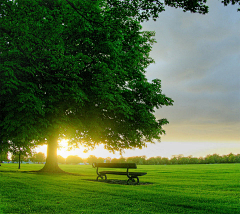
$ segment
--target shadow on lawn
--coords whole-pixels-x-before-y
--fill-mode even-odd
[[[96,179],[92,180],[94,179],[83,179],[85,180],[94,182],[99,182],[111,184],[127,185],[138,185],[136,186],[143,185],[151,185],[154,183],[146,182],[139,182],[139,184],[136,184],[136,182],[132,182],[131,184],[127,184],[127,181],[125,180],[114,180],[116,179],[112,180],[114,179],[103,180],[99,180],[97,181]]]
[[[21,171],[15,170],[17,171],[11,170],[0,170],[0,174],[1,172],[10,173],[27,173],[32,174],[47,175],[54,175],[52,174],[57,175],[57,174],[62,175],[66,175],[81,176],[86,176],[81,174],[76,173],[64,172],[65,171],[61,172],[49,172],[33,171]]]

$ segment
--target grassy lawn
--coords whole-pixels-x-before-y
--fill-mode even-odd
[[[138,166],[137,170],[149,173],[139,179],[141,183],[146,185],[127,185],[112,183],[100,182],[96,182],[96,170],[90,166],[80,165],[76,166],[70,165],[60,165],[61,168],[67,172],[76,173],[75,175],[63,174],[44,174],[29,172],[28,171],[41,169],[43,165],[37,165],[21,164],[21,170],[17,170],[17,164],[3,164],[0,168],[0,213],[97,213],[205,213],[218,213],[235,214],[240,213],[240,164],[223,164],[201,165],[180,165]],[[107,175],[110,180],[127,180],[127,176],[119,176]]]

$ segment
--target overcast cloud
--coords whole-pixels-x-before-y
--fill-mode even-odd
[[[169,119],[170,124],[165,127],[167,135],[163,137],[163,141],[205,141],[203,142],[212,141],[236,141],[240,142],[240,57],[240,12],[236,12],[239,6],[234,6],[230,5],[225,7],[218,1],[211,0],[209,4],[210,12],[206,15],[183,13],[181,9],[167,8],[160,16],[156,22],[150,21],[143,24],[143,30],[155,31],[157,43],[153,47],[151,54],[156,63],[150,66],[147,70],[147,77],[150,79],[158,78],[162,80],[162,85],[163,93],[172,98],[175,102],[173,107],[165,107],[155,112],[158,118],[165,118]]]

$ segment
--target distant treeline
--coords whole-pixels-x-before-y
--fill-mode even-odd
[[[115,163],[135,163],[138,165],[167,165],[188,164],[204,164],[225,163],[240,163],[240,154],[235,155],[231,153],[230,154],[221,156],[217,154],[209,155],[205,157],[201,157],[197,158],[191,156],[185,157],[181,155],[174,156],[170,159],[164,157],[160,157],[160,156],[148,158],[145,156],[140,156],[130,157],[126,158],[122,157],[118,159],[116,158],[113,159],[109,158],[104,158],[100,157],[98,158],[92,155],[85,159],[83,159],[77,156],[68,156],[65,160],[62,156],[58,156],[59,160],[59,163],[73,164],[84,163],[88,163],[90,164],[94,162],[104,163],[102,162],[110,163],[108,162]]]
[[[109,163],[135,163],[138,165],[166,165],[189,164],[203,164],[226,163],[240,163],[240,154],[233,155],[235,154],[229,153],[231,154],[221,156],[217,154],[209,155],[205,157],[201,157],[197,158],[191,156],[185,157],[182,155],[178,155],[174,156],[170,159],[165,157],[160,157],[160,156],[148,158],[145,156],[137,156],[125,158],[124,157],[111,159],[110,157],[106,158],[98,157],[91,155],[87,158],[82,158],[77,155],[71,155],[65,158],[59,155],[58,158],[58,163],[63,164],[74,164],[87,163],[92,164],[93,162],[104,163],[104,162]],[[44,153],[39,152],[39,153],[34,154],[30,157],[21,156],[21,161],[29,162],[27,161],[38,163],[42,163],[46,161],[46,157],[45,157]],[[2,155],[0,158],[2,161],[8,161],[7,156]],[[13,156],[11,162],[18,162],[17,157]]]
[[[135,157],[131,157],[126,159],[126,162],[134,162],[138,164],[139,165],[168,165],[187,164],[204,164],[223,163],[240,163],[240,154],[235,155],[231,153],[230,154],[221,156],[217,154],[209,155],[205,157],[200,157],[198,158],[190,156],[186,157],[182,155],[174,156],[170,159],[163,157],[157,156],[159,157],[152,157],[147,159],[145,156]],[[116,160],[114,159],[113,158],[112,162]]]

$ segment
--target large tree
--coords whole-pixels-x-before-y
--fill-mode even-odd
[[[1,59],[0,70],[0,125],[1,131],[0,139],[27,142],[48,143],[47,159],[43,171],[61,171],[57,164],[57,149],[59,139],[64,138],[70,139],[71,144],[80,144],[89,148],[93,148],[97,145],[104,144],[106,149],[113,151],[122,151],[123,149],[142,148],[146,142],[153,142],[160,139],[160,135],[164,133],[162,126],[168,123],[167,119],[157,120],[154,115],[155,109],[165,105],[173,105],[173,100],[162,94],[160,80],[156,79],[149,83],[145,76],[145,70],[153,60],[149,56],[154,39],[154,32],[145,32],[141,30],[141,22],[151,18],[156,19],[159,13],[164,11],[164,5],[181,8],[185,11],[195,12],[205,14],[208,10],[204,0],[165,1],[165,5],[162,1],[135,0],[17,0],[0,0],[0,55]],[[224,1],[227,5],[230,1]]]

